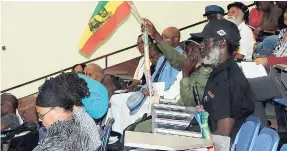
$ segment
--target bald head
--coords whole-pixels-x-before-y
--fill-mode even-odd
[[[16,114],[16,110],[18,107],[18,99],[13,95],[8,93],[4,93],[2,94],[1,95],[1,116],[3,116],[10,113]]]
[[[92,64],[88,64],[85,68],[84,71],[86,76],[90,78],[99,81],[97,82],[102,82],[104,77],[104,71],[99,65],[91,63]]]
[[[162,34],[163,39],[171,45],[171,46],[176,47],[179,45],[180,37],[180,32],[178,28],[174,27],[169,27],[165,29]]]

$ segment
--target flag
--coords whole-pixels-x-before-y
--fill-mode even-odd
[[[129,14],[131,10],[131,8],[129,4],[125,1],[99,1],[98,5],[97,6],[94,11],[94,12],[87,25],[83,35],[80,41],[79,48],[84,54],[89,55],[92,53],[95,48],[111,34],[116,28]]]

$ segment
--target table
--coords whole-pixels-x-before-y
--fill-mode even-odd
[[[140,132],[126,131],[125,134],[124,145],[128,147],[143,148],[147,149],[168,150],[184,150],[189,149],[204,148],[211,147],[213,144],[212,140],[206,140],[199,138],[186,137],[176,136],[163,135],[154,133],[144,133]]]

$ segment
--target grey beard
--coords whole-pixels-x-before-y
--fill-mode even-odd
[[[231,16],[230,16],[225,19],[231,22],[232,22],[238,26],[239,25],[241,25],[239,24],[243,21],[235,17]]]
[[[220,64],[221,62],[220,51],[219,47],[213,47],[215,48],[210,48],[212,49],[208,55],[202,58],[202,60],[201,60],[203,64],[209,65],[213,65],[216,66]]]

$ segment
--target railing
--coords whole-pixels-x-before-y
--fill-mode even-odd
[[[1,93],[3,93],[20,87],[33,83],[37,81],[42,80],[55,75],[72,69],[72,67],[69,67],[47,75],[41,77],[24,83],[18,85],[2,90],[1,89]],[[108,57],[115,54],[131,49],[137,46],[136,44],[131,46],[130,46],[119,50],[102,56],[89,60],[85,62],[82,63],[86,64],[89,63],[105,58],[105,66],[107,69],[108,65]],[[209,20],[205,20],[198,22],[181,28],[178,30],[182,31],[187,29],[204,23],[208,21]],[[249,7],[256,5],[253,3],[249,5],[246,6]],[[223,14],[226,15],[227,13]],[[31,95],[33,95],[32,93]]]

